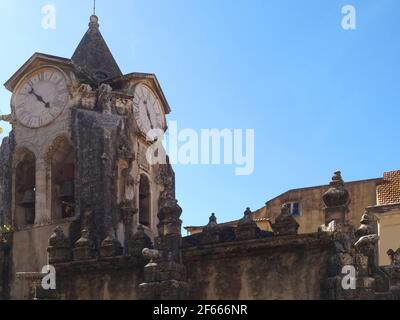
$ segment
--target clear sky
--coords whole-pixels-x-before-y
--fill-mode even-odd
[[[220,222],[239,218],[247,206],[257,210],[268,200],[289,189],[328,183],[334,170],[341,168],[345,181],[381,177],[384,171],[400,169],[399,126],[400,77],[400,2],[396,0],[124,0],[111,1],[98,0],[97,9],[101,30],[123,72],[147,72],[156,74],[173,111],[168,119],[178,121],[179,128],[255,129],[255,171],[251,176],[235,177],[234,166],[175,166],[177,178],[177,197],[184,211],[184,225],[205,224],[211,212],[215,212]],[[87,28],[88,19],[92,10],[92,0],[0,0],[0,81],[4,82],[36,51],[70,58]],[[41,25],[41,8],[47,4],[54,4],[57,10],[56,30],[44,30]],[[342,7],[348,4],[354,5],[357,11],[357,29],[348,31],[341,28]],[[10,94],[4,87],[0,92],[0,109],[2,114],[9,113]],[[3,138],[9,129],[3,121]]]

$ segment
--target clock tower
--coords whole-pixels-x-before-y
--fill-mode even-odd
[[[94,258],[100,255],[103,243],[111,244],[117,252],[129,251],[129,242],[140,228],[150,238],[154,238],[160,229],[159,208],[164,199],[175,199],[174,172],[169,164],[150,164],[147,160],[147,150],[155,142],[150,133],[152,129],[167,130],[166,115],[170,113],[170,108],[155,74],[133,73],[123,74],[100,33],[98,17],[94,15],[90,17],[89,28],[70,59],[40,53],[36,53],[6,82],[5,87],[12,92],[11,113],[0,118],[12,124],[12,131],[2,144],[0,156],[3,165],[0,174],[0,223],[12,226],[14,231],[12,256],[14,273],[26,271],[40,271],[47,262],[47,241],[57,226],[70,238],[72,248],[79,241],[87,241],[93,244],[89,253]],[[11,295],[18,296],[18,285],[13,285]]]

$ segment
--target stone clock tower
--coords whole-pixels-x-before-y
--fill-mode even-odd
[[[72,248],[77,241],[92,243],[88,254],[94,257],[101,255],[102,244],[112,245],[116,252],[129,250],[129,242],[140,227],[151,238],[155,238],[160,227],[158,213],[163,199],[175,199],[174,174],[170,165],[150,165],[145,154],[152,143],[147,134],[152,129],[166,130],[166,115],[171,111],[155,75],[139,73],[123,74],[118,66],[100,32],[97,15],[90,18],[89,28],[77,48],[71,59],[36,53],[6,82],[5,87],[12,92],[11,113],[0,118],[12,124],[12,131],[2,144],[0,157],[2,162],[0,177],[0,223],[13,226],[12,274],[25,271],[40,271],[47,262],[48,239],[58,226],[70,240]],[[11,296],[19,296],[19,285],[11,285]],[[13,275],[10,281],[17,281]]]

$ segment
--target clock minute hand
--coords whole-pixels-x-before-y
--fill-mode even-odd
[[[154,128],[151,118],[150,114],[148,109],[146,107],[146,110],[147,116],[150,122],[151,128],[151,129],[155,129]]]
[[[43,103],[44,104],[46,108],[50,108],[50,103],[44,101],[44,99],[39,95],[35,93],[33,88],[31,88],[31,91],[29,93],[34,95],[37,99],[38,101]]]

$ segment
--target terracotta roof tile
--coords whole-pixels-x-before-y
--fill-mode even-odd
[[[399,171],[395,171],[384,173],[384,182],[377,187],[377,195],[378,205],[392,204],[396,203],[400,203],[400,169]]]

